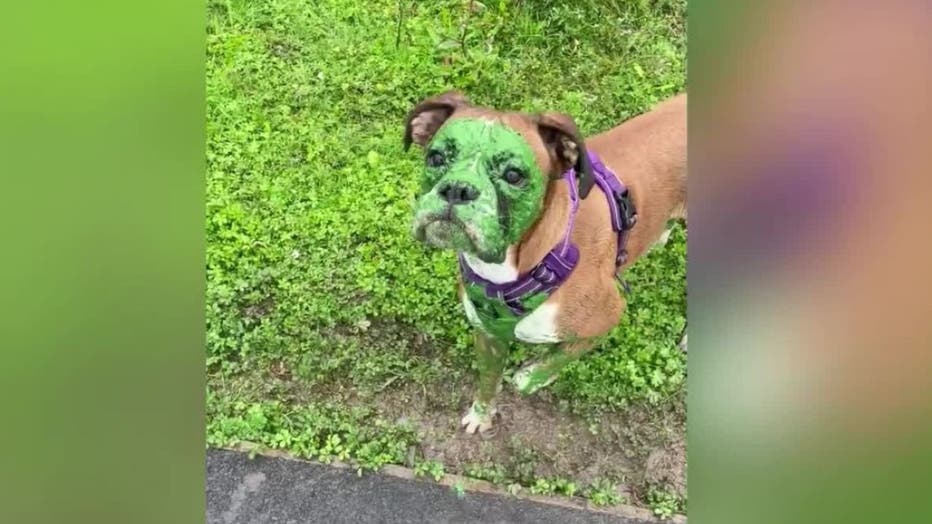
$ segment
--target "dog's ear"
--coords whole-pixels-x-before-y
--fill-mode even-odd
[[[405,120],[405,130],[403,142],[405,151],[409,149],[412,142],[422,146],[428,143],[439,128],[453,113],[459,107],[469,105],[467,98],[458,91],[448,91],[420,102],[409,112]]]
[[[560,175],[570,168],[574,168],[579,178],[579,192],[580,198],[586,198],[594,183],[591,166],[583,139],[572,117],[561,113],[546,113],[536,115],[536,121],[540,135],[552,158],[555,159],[560,169]]]

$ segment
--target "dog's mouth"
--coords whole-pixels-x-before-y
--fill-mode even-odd
[[[453,213],[453,208],[449,207],[439,213],[431,213],[422,219],[416,229],[416,236],[418,240],[436,248],[470,252],[478,252],[480,243],[474,228],[464,222]]]

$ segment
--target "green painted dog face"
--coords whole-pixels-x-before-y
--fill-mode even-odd
[[[404,149],[414,143],[425,148],[425,165],[413,223],[413,233],[420,241],[435,247],[469,253],[487,262],[498,263],[504,261],[508,246],[518,243],[542,214],[549,181],[574,166],[579,177],[579,196],[585,198],[593,184],[589,162],[581,136],[572,118],[562,113],[529,114],[497,111],[471,105],[463,95],[455,91],[449,91],[422,101],[411,110],[405,120]]]
[[[518,132],[497,121],[481,118],[456,118],[444,123],[425,147],[425,165],[420,196],[415,208],[414,235],[421,241],[438,248],[468,252],[488,262],[503,262],[507,246],[517,243],[540,214],[546,189],[546,177],[541,171],[531,146]]]

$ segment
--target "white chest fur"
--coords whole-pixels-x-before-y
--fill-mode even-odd
[[[545,302],[538,307],[527,316],[517,323],[515,330],[515,334],[516,338],[524,342],[539,344],[560,342],[560,338],[556,320],[559,307],[558,304]]]
[[[514,330],[515,336],[518,340],[529,343],[555,343],[560,342],[560,338],[557,323],[558,304],[544,303],[518,322]],[[464,255],[466,262],[475,273],[484,279],[494,283],[504,283],[516,280],[519,275],[514,259],[514,249],[508,248],[505,262],[498,264],[487,263],[465,254]],[[474,305],[464,292],[462,300],[467,319],[474,327],[483,328]]]
[[[518,270],[515,261],[514,252],[514,248],[509,247],[506,252],[506,256],[505,261],[499,264],[485,262],[469,254],[464,254],[465,261],[474,272],[485,280],[498,284],[514,281],[518,278]]]

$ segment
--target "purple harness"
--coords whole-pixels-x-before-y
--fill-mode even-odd
[[[505,303],[516,316],[523,316],[526,312],[521,302],[523,298],[539,293],[549,295],[565,282],[579,261],[579,250],[570,240],[580,200],[577,178],[575,169],[570,169],[562,176],[569,186],[570,202],[570,215],[567,227],[561,240],[536,266],[513,282],[497,284],[484,279],[478,275],[470,268],[463,255],[459,254],[459,264],[463,277],[469,282],[484,288],[487,297],[496,298]],[[626,244],[629,231],[637,223],[637,215],[628,194],[628,190],[600,160],[593,152],[588,153],[591,165],[594,182],[606,196],[609,205],[612,228],[617,233],[616,270],[625,263],[627,257]]]

